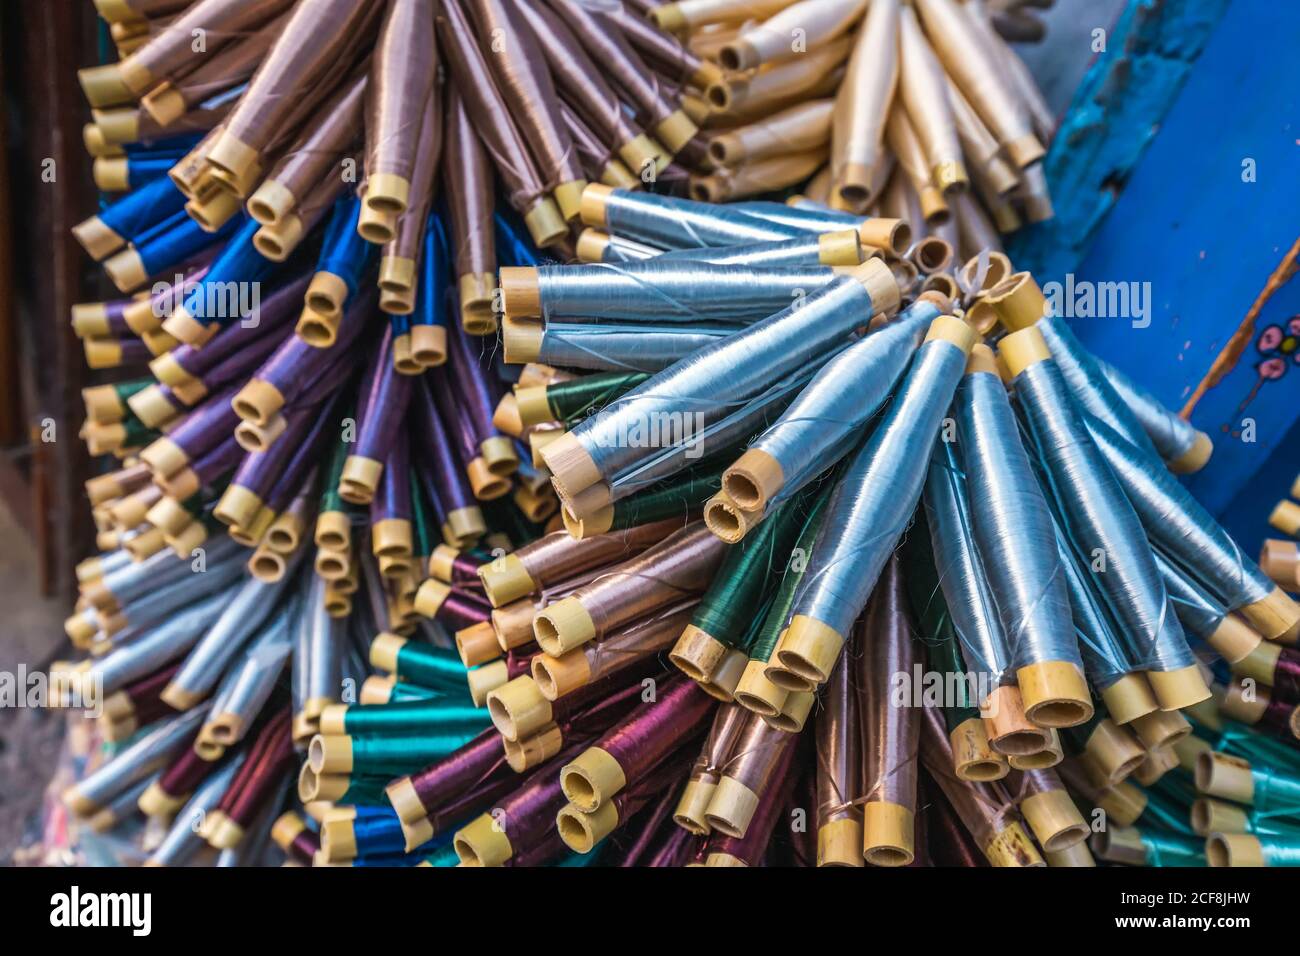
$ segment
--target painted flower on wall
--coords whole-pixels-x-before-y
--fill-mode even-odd
[[[1261,378],[1272,380],[1281,378],[1291,364],[1300,364],[1300,314],[1291,316],[1284,324],[1269,325],[1261,332],[1256,344],[1261,357],[1256,367]]]

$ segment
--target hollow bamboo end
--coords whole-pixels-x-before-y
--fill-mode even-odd
[[[674,821],[685,830],[697,836],[706,835],[711,829],[706,817],[706,813],[716,787],[715,783],[708,780],[690,779],[684,788],[673,815]]]
[[[1206,433],[1198,431],[1191,447],[1178,457],[1169,461],[1167,466],[1176,474],[1190,474],[1201,470],[1208,462],[1212,455],[1214,447],[1211,439]]]
[[[564,743],[563,730],[553,722],[544,726],[527,737],[517,741],[503,740],[503,747],[507,762],[516,773],[523,773],[549,760],[561,751]]]
[[[103,269],[121,293],[129,293],[145,283],[149,275],[141,257],[135,249],[127,248],[113,255],[103,263]]]
[[[342,316],[343,306],[347,303],[348,291],[347,282],[332,272],[316,272],[308,283],[305,298],[308,308],[325,316]]]
[[[577,259],[585,263],[598,263],[603,261],[604,253],[610,244],[610,238],[606,233],[593,228],[585,228],[579,236],[576,246]]]
[[[398,215],[370,205],[363,205],[358,218],[357,231],[360,236],[369,243],[376,245],[383,245],[392,241],[396,238],[398,223]]]
[[[1271,642],[1257,641],[1256,647],[1245,656],[1231,662],[1233,674],[1242,679],[1252,679],[1265,686],[1273,686],[1277,663],[1280,658],[1282,650],[1281,646]]]
[[[759,796],[745,784],[729,776],[723,776],[719,781],[710,801],[706,816],[711,828],[734,838],[743,838],[758,806]]]
[[[938,316],[931,324],[925,338],[926,342],[941,340],[949,342],[961,349],[964,354],[968,356],[978,337],[974,329],[962,319],[951,316]]]
[[[461,313],[462,327],[471,334],[484,335],[494,333],[498,328],[497,318],[493,310],[493,302],[495,283],[492,273],[468,273],[458,276],[458,288]]]
[[[335,343],[342,317],[342,312],[328,313],[319,311],[306,304],[295,326],[295,334],[306,343],[316,348],[327,348]]]
[[[291,191],[275,180],[268,179],[262,182],[250,197],[246,205],[249,215],[255,220],[265,226],[278,224],[286,218],[298,203],[298,199]]]
[[[482,459],[490,472],[499,477],[507,477],[515,472],[519,465],[519,458],[512,439],[504,435],[496,435],[485,439],[481,442],[479,448]]]
[[[1020,809],[1040,845],[1048,852],[1059,852],[1087,840],[1090,830],[1068,793],[1064,790],[1047,790],[1029,795],[1021,802]]]
[[[516,554],[506,554],[479,568],[478,575],[493,606],[499,608],[531,593],[536,589],[537,585],[528,572],[523,562]]]
[[[453,840],[453,847],[463,866],[480,867],[492,867],[504,865],[513,855],[513,849],[504,830],[490,814],[483,814],[455,833]]]
[[[592,812],[623,789],[627,783],[622,767],[614,757],[599,747],[593,746],[584,751],[560,770],[560,783],[562,791],[573,805],[584,812]]]
[[[748,660],[733,692],[734,701],[752,712],[768,718],[778,715],[790,692],[772,681],[767,675],[768,663],[760,660]]]
[[[372,501],[379,486],[383,470],[383,462],[351,454],[345,461],[340,477],[338,490],[339,494],[344,500],[354,504],[365,505]]]
[[[1004,685],[993,690],[982,704],[981,715],[990,744],[994,751],[1005,756],[1023,756],[1040,752],[1048,745],[1049,733],[1029,721],[1025,714],[1020,689],[1014,685]]]
[[[556,657],[591,641],[597,637],[596,625],[590,614],[578,598],[570,596],[549,604],[533,618],[534,635],[541,648]]]
[[[162,788],[159,782],[155,781],[139,797],[137,803],[140,810],[145,816],[154,817],[172,817],[183,806],[189,795],[184,793],[177,795],[172,795]]]
[[[739,507],[725,491],[720,491],[706,502],[703,511],[703,516],[707,527],[716,537],[730,544],[738,543],[745,535],[762,517],[762,512],[747,511]]]
[[[1045,851],[1045,857],[1049,867],[1095,868],[1097,863],[1086,841],[1053,851]]]
[[[471,670],[467,674],[467,682],[471,699],[476,707],[486,707],[488,694],[507,683],[509,678],[507,665],[504,660],[498,659],[482,665]]]
[[[504,312],[508,318],[536,318],[542,315],[539,278],[537,267],[521,266],[519,267],[502,267],[499,272],[499,286],[501,290]]]
[[[1181,713],[1176,711],[1157,711],[1138,717],[1132,722],[1131,727],[1148,751],[1164,750],[1173,747],[1177,742],[1191,733],[1191,725]]]
[[[683,110],[677,109],[655,127],[655,137],[672,155],[678,152],[698,133],[698,127]]]
[[[863,835],[863,851],[865,860],[875,866],[894,867],[909,865],[915,857],[914,814],[909,808],[886,801],[868,802],[864,808]]]
[[[435,835],[434,827],[431,821],[426,818],[413,820],[400,820],[404,841],[404,848],[407,853],[411,853],[428,841]]]
[[[470,505],[448,511],[446,518],[446,530],[455,541],[459,547],[465,547],[479,540],[486,532],[486,526],[485,519],[481,510],[477,505]]]
[[[776,661],[785,669],[819,686],[826,681],[844,645],[844,637],[832,628],[817,619],[796,614],[774,652]]]
[[[557,831],[562,841],[574,852],[584,854],[589,853],[600,840],[616,829],[619,823],[619,815],[616,805],[606,802],[589,813],[571,805],[561,808],[556,817]]]
[[[958,724],[949,734],[949,739],[954,761],[954,771],[960,779],[975,782],[989,782],[1001,779],[1009,773],[1010,768],[1005,758],[993,749],[983,720],[978,717],[970,717]]]
[[[1047,865],[1020,823],[1016,821],[1011,823],[998,832],[984,847],[985,856],[993,867],[1039,867]]]
[[[375,173],[367,179],[364,201],[365,206],[391,216],[398,216],[408,209],[412,183],[405,177],[390,173]]]
[[[568,234],[568,225],[555,201],[548,197],[542,199],[524,215],[525,225],[536,247],[543,248],[556,244]]]
[[[1033,723],[1041,727],[1056,728],[1075,726],[1090,720],[1095,710],[1080,666],[1068,661],[1043,661],[1017,669],[1017,679],[1026,715]]]
[[[502,652],[494,631],[490,622],[483,621],[457,631],[454,636],[455,644],[463,662],[467,668],[474,668],[498,659]]]
[[[1123,780],[1134,772],[1146,757],[1146,752],[1132,734],[1108,718],[1099,722],[1089,736],[1085,745],[1085,753],[1106,785],[1111,786]]]
[[[690,32],[691,24],[679,3],[669,3],[651,9],[648,15],[660,29],[673,34],[684,34]]]
[[[545,446],[541,453],[544,461],[551,473],[557,490],[563,499],[570,499],[603,479],[602,475],[590,453],[572,433],[565,433]]]
[[[232,484],[227,487],[213,512],[216,518],[229,526],[239,528],[247,528],[252,526],[257,516],[265,506],[261,497],[240,485]]]
[[[873,258],[852,269],[853,275],[865,288],[871,300],[873,314],[877,316],[891,314],[897,311],[901,303],[902,292],[896,277],[887,264],[877,258]]]
[[[372,642],[369,649],[369,662],[375,668],[392,673],[396,673],[399,653],[408,642],[406,638],[387,632],[381,632]]]
[[[768,725],[785,733],[796,734],[801,733],[817,697],[812,689],[807,690],[790,691],[779,713],[764,718]]]
[[[579,179],[559,184],[555,189],[553,195],[561,214],[566,221],[571,222],[578,221],[580,217],[582,200],[587,181]]]
[[[1028,367],[1051,358],[1051,354],[1041,333],[1038,329],[1031,326],[1005,336],[1000,340],[998,353],[1012,379],[1016,378]]]
[[[588,226],[603,229],[607,227],[606,208],[609,196],[614,192],[612,187],[599,183],[589,183],[583,191],[580,207],[580,215],[583,223]]]
[[[1198,754],[1194,772],[1195,783],[1198,790],[1205,794],[1240,804],[1253,804],[1255,792],[1254,779],[1250,764],[1244,759],[1219,752],[1206,750]]]
[[[817,830],[817,866],[860,867],[864,865],[862,823],[854,816],[850,816],[828,822]]]
[[[1024,169],[1041,160],[1046,154],[1045,149],[1034,134],[1028,134],[1004,143],[1004,149],[1008,158],[1019,168]]]
[[[1146,674],[1162,710],[1169,711],[1179,710],[1211,698],[1211,692],[1199,667],[1194,664],[1170,671],[1151,671]]]
[[[593,676],[590,664],[585,654],[580,650],[569,652],[557,657],[547,654],[541,654],[534,656],[531,662],[532,675],[543,695],[553,701],[591,682]]]
[[[1007,759],[1010,768],[1019,771],[1048,769],[1057,765],[1065,758],[1057,730],[1049,730],[1047,741],[1042,750],[1035,753],[1010,755]]]
[[[226,173],[225,180],[236,184],[246,182],[250,177],[250,173],[259,166],[259,158],[256,150],[227,130],[219,135],[206,154],[207,163]]]
[[[732,648],[727,650],[723,657],[707,681],[700,685],[703,691],[716,699],[725,702],[729,702],[735,699],[735,693],[749,661],[745,654],[738,650]]]
[[[501,324],[503,352],[503,359],[508,364],[524,364],[536,361],[540,356],[544,338],[544,325],[538,321],[504,318]]]
[[[508,740],[516,741],[530,736],[552,720],[552,707],[530,675],[521,675],[487,694],[487,704],[490,717],[500,733]]]
[[[692,624],[688,624],[672,649],[669,653],[669,660],[690,678],[702,683],[709,680],[728,650],[727,646],[708,633]]]
[[[1239,611],[1255,629],[1266,639],[1289,645],[1295,645],[1300,638],[1300,606],[1280,588],[1275,588],[1270,594],[1258,601],[1240,608]]]
[[[131,103],[134,98],[134,94],[123,77],[120,63],[110,63],[104,65],[80,69],[77,74],[78,80],[89,105],[97,110]]]
[[[1159,709],[1159,704],[1145,674],[1140,672],[1133,672],[1125,675],[1102,692],[1102,697],[1112,720],[1119,725],[1125,725],[1140,717],[1153,713]]]
[[[232,407],[240,418],[262,426],[268,425],[273,417],[284,407],[285,399],[278,389],[268,382],[255,378],[248,381],[232,400]]]
[[[1213,833],[1206,841],[1206,855],[1207,865],[1211,867],[1264,867],[1268,865],[1259,838],[1248,834]]]

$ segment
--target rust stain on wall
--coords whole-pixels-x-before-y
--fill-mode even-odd
[[[1263,307],[1272,296],[1297,273],[1297,257],[1300,253],[1300,238],[1298,238],[1272,273],[1234,333],[1217,356],[1179,413],[1182,418],[1188,419],[1201,398],[1235,368],[1241,358],[1255,338],[1255,322]]]

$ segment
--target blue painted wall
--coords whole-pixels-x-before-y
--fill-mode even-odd
[[[1116,196],[1084,250],[1045,235],[1021,237],[1013,246],[1019,263],[1036,257],[1040,282],[1063,281],[1067,271],[1083,282],[1150,282],[1150,325],[1139,329],[1129,317],[1074,319],[1075,330],[1091,348],[1139,380],[1176,411],[1184,405],[1300,235],[1300,86],[1295,67],[1300,54],[1300,1],[1232,0],[1206,39],[1168,113],[1157,124],[1139,119],[1143,86],[1129,77],[1133,105],[1109,117],[1109,138],[1149,145]],[[1287,321],[1300,313],[1300,279],[1292,279],[1262,309],[1241,360],[1196,406],[1191,420],[1216,441],[1211,465],[1188,481],[1196,495],[1220,516],[1247,549],[1256,549],[1265,535],[1267,514],[1300,471],[1300,327],[1288,338]],[[1086,187],[1087,175],[1103,177],[1124,146],[1097,148],[1088,158],[1102,165],[1089,169],[1064,161],[1055,168],[1070,170],[1076,188]],[[1152,90],[1168,80],[1178,58],[1148,63]],[[1285,331],[1272,351],[1259,350],[1260,333],[1271,324]],[[1279,356],[1286,371],[1273,379],[1261,379],[1260,363]],[[1151,29],[1164,42],[1186,46],[1173,32]],[[1254,182],[1243,180],[1243,162],[1254,160]],[[1180,14],[1172,19],[1199,30],[1203,24]],[[1070,121],[1086,124],[1087,115],[1076,110]],[[1083,194],[1085,205],[1072,214],[1093,215]],[[1113,48],[1108,56],[1126,56],[1133,51]],[[1070,183],[1052,183],[1060,196]],[[1223,5],[1207,1],[1201,12]]]
[[[1158,132],[1209,40],[1213,37],[1231,0],[1128,0],[1112,24],[1075,9],[1071,15],[1077,20],[1073,37],[1063,41],[1059,33],[1050,33],[1042,51],[1023,47],[1024,54],[1070,61],[1064,49],[1053,55],[1057,42],[1085,43],[1093,58],[1072,96],[1046,158],[1044,167],[1054,196],[1055,218],[1022,230],[1011,237],[1007,248],[1019,266],[1035,273],[1063,273],[1076,267]]]

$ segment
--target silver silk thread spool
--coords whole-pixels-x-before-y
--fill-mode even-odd
[[[866,218],[850,213],[815,204],[804,203],[788,204],[760,200],[734,204],[744,213],[772,224],[811,233],[825,234],[852,228],[858,232],[860,241],[866,247],[901,256],[911,244],[911,230],[906,221],[900,219]]]
[[[603,222],[588,222],[592,226],[603,227],[612,235],[666,249],[680,249],[776,241],[793,238],[808,230],[767,222],[733,207],[615,189],[603,192]],[[587,193],[594,192],[589,185]]]
[[[192,736],[202,722],[208,710],[206,702],[192,709],[157,722],[151,729],[71,788],[65,799],[74,811],[81,812],[106,805],[119,793],[150,774],[155,769],[164,764],[175,747]]]
[[[342,659],[345,634],[343,623],[329,615],[325,605],[325,582],[317,576],[313,576],[298,634],[299,654],[305,658],[300,676],[295,673],[295,712],[306,712],[314,718],[325,704],[339,700],[342,683]]]
[[[1205,698],[1209,692],[1191,654],[1176,616],[1170,610],[1164,585],[1156,568],[1141,522],[1087,431],[1064,378],[1036,326],[1009,335],[1001,341],[1001,354],[1010,372],[1018,405],[1025,423],[1029,450],[1039,459],[1049,480],[1043,491],[1053,498],[1068,538],[1082,566],[1091,568],[1090,585],[1096,588],[1116,625],[1116,632],[1126,640],[1129,656],[1150,669],[1152,686],[1163,709],[1178,709]]]
[[[865,257],[855,229],[848,229],[841,232],[808,235],[782,241],[706,249],[692,249],[667,252],[657,257],[659,261],[678,261],[685,260],[723,265],[742,265],[754,268],[781,268],[842,265],[857,265]]]
[[[818,265],[775,268],[657,258],[640,263],[539,266],[535,274],[542,318],[597,318],[614,324],[620,320],[670,322],[749,322],[768,317],[834,280],[836,273],[829,267]]]
[[[1255,655],[1264,639],[1241,618],[1232,614],[1222,605],[1157,548],[1153,551],[1157,566],[1166,585],[1171,605],[1186,630],[1210,646],[1231,665],[1236,665]],[[1265,666],[1259,676],[1267,683],[1271,680],[1272,668]],[[1262,655],[1267,658],[1271,652],[1265,648]]]
[[[1134,507],[1153,544],[1159,547],[1197,582],[1230,610],[1236,610],[1266,600],[1276,586],[1253,561],[1242,553],[1234,541],[1167,469],[1104,423],[1094,419],[1086,419],[1088,430],[1121,487]]]
[[[725,475],[723,488],[742,509],[766,511],[790,497],[851,450],[869,420],[886,401],[905,371],[931,322],[940,314],[934,302],[921,300],[906,308],[895,320],[871,332],[844,349],[822,367],[775,424],[761,434]]]
[[[829,504],[823,528],[834,532],[820,534],[797,592],[788,629],[774,650],[774,661],[783,669],[810,683],[825,682],[885,563],[906,528],[923,488],[931,450],[974,341],[974,331],[959,319],[943,316],[935,319],[899,391],[875,430],[847,465]]]
[[[648,456],[613,476],[609,483],[612,500],[618,500],[672,475],[707,453],[739,445],[750,435],[767,427],[779,417],[789,402],[808,381],[809,372],[787,380],[708,425],[688,443],[653,450]]]
[[[221,593],[181,610],[174,616],[144,633],[130,643],[116,648],[102,658],[94,660],[85,679],[101,686],[104,694],[111,694],[131,682],[147,675],[166,662],[175,659],[188,651],[217,619],[228,603],[228,594]]]
[[[210,720],[204,729],[219,723],[221,729],[214,730],[213,740],[228,746],[243,738],[273,691],[293,648],[290,619],[286,616],[277,620],[259,635],[243,656],[242,660],[228,672],[213,700]]]
[[[708,422],[751,400],[793,374],[818,362],[829,352],[842,345],[854,330],[865,327],[875,313],[895,309],[897,288],[886,267],[873,260],[810,295],[806,300],[686,357],[613,402],[598,415],[586,419],[566,435],[550,444],[544,453],[562,497],[570,497],[602,479],[607,479],[646,455],[644,450],[624,440],[633,424],[659,420],[665,416],[690,416],[693,422]],[[565,459],[577,456],[582,466],[572,468]]]
[[[1155,557],[1157,566],[1166,585],[1170,600],[1186,630],[1204,639],[1216,629],[1227,611],[1168,560],[1156,550]]]
[[[252,637],[268,624],[268,620],[296,612],[296,606],[276,607],[292,582],[296,581],[295,571],[306,549],[300,549],[290,560],[287,572],[279,581],[268,583],[255,578],[248,578],[229,599],[221,615],[191,650],[163,693],[164,699],[174,706],[189,705],[207,695],[216,685],[233,658]]]
[[[555,322],[547,321],[534,360],[543,364],[600,371],[659,372],[697,351],[740,330],[741,326],[712,323],[643,323],[614,325]]]
[[[1104,421],[1134,443],[1153,453],[1155,448],[1130,408],[1123,403],[1114,388],[1102,373],[1096,360],[1078,340],[1062,318],[1048,314],[1035,325],[1042,334],[1050,352],[1073,397],[1087,413]]]
[[[1115,391],[1122,405],[1130,409],[1162,459],[1168,462],[1175,462],[1192,452],[1202,435],[1195,427],[1163,405],[1155,396],[1112,365],[1101,359],[1096,359],[1097,365],[1103,376]]]
[[[155,866],[182,866],[208,843],[199,833],[198,826],[210,811],[216,809],[225,792],[246,759],[246,752],[239,752],[204,779],[177,814],[165,836],[150,856],[149,864]]]
[[[1064,534],[1054,516],[1053,521],[1055,541],[1069,596],[1072,620],[1087,673],[1093,685],[1105,695],[1105,691],[1128,674],[1138,669],[1138,665],[1127,658],[1123,644],[1115,635],[1113,626],[1104,607],[1090,588]]]
[[[614,263],[623,263],[643,261],[663,254],[660,249],[620,237],[610,236],[597,230],[588,229],[580,236],[578,246],[579,257],[582,261]]]
[[[1020,440],[1016,420],[990,349],[977,345],[954,400],[958,438],[965,470],[975,542],[993,594],[1022,693],[1026,716],[1043,727],[1069,727],[1087,721],[1093,710],[1071,621],[1070,604],[1060,564],[1051,516]]]
[[[933,557],[939,582],[952,624],[968,667],[975,671],[990,674],[997,685],[1012,678],[1011,657],[988,583],[978,559],[967,499],[966,481],[955,443],[941,441],[936,443],[928,469],[923,499]]]

